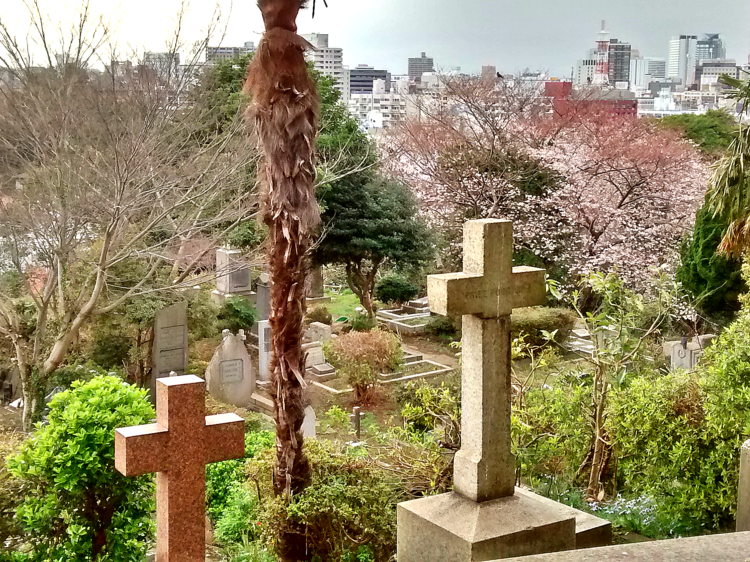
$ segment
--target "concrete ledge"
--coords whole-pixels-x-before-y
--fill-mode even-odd
[[[398,562],[481,562],[502,558],[573,549],[575,545],[575,518],[571,515],[560,517],[559,510],[549,510],[547,504],[526,495],[519,495],[478,503],[454,493],[448,493],[402,503],[397,506],[398,524]]]
[[[746,532],[650,542],[614,546],[577,551],[539,555],[510,559],[514,562],[639,562],[746,562],[750,559],[750,533]]]
[[[559,503],[552,500],[536,494],[527,489],[516,487],[515,493],[521,495],[532,497],[538,502],[546,505],[549,510],[558,510],[562,516],[567,514],[576,518],[576,549],[585,549],[595,547],[608,546],[612,545],[613,537],[611,522],[593,515]]]

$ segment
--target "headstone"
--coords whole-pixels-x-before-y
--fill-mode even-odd
[[[161,310],[156,313],[154,328],[154,336],[152,352],[152,369],[150,389],[152,401],[155,400],[156,379],[169,376],[172,371],[180,376],[186,374],[188,363],[188,333],[187,302],[182,302]]]
[[[271,329],[269,320],[258,322],[258,339],[259,361],[258,377],[260,381],[270,381],[271,377],[271,373],[270,368],[272,352]]]
[[[302,426],[301,430],[304,438],[316,438],[316,414],[314,408],[311,406],[307,406],[305,409],[305,415]]]
[[[270,278],[267,273],[262,273],[257,283],[256,290],[256,308],[259,321],[268,320],[270,316],[271,300],[271,291]]]
[[[694,370],[697,366],[704,354],[706,349],[717,336],[710,334],[709,335],[699,336],[688,343],[688,339],[683,337],[681,341],[665,342],[664,347],[665,352],[670,358],[670,365],[672,369]]]
[[[431,311],[444,316],[462,316],[462,422],[461,449],[454,457],[454,492],[402,503],[398,507],[398,561],[405,562],[436,560],[481,561],[518,555],[534,554],[576,548],[575,517],[525,495],[515,494],[516,464],[511,449],[511,312],[515,308],[544,304],[546,300],[545,271],[540,269],[512,266],[513,245],[512,222],[488,219],[467,222],[464,231],[464,273],[428,276],[428,294]]]
[[[204,562],[206,546],[205,509],[205,464],[245,457],[244,421],[234,413],[205,417],[205,382],[196,376],[184,376],[157,380],[156,424],[116,429],[115,434],[115,468],[125,476],[137,476],[156,472],[156,560],[160,562]]]
[[[741,449],[740,467],[740,471],[738,493],[738,502],[737,521],[736,532],[750,532],[750,441],[746,441]]]
[[[225,294],[230,295],[247,293],[251,293],[251,288],[250,267],[241,261],[242,251],[223,248],[219,248],[216,252],[216,286],[218,291]]]
[[[319,342],[324,343],[331,339],[332,335],[332,327],[326,324],[318,322],[311,322],[307,330],[306,337],[312,342]]]
[[[318,342],[304,345],[306,353],[306,362],[305,364],[307,370],[315,366],[325,364],[326,360],[323,352],[322,345]]]
[[[225,330],[222,343],[217,349],[206,371],[206,379],[208,392],[216,399],[226,403],[241,407],[246,407],[250,404],[256,385],[255,375],[251,359],[246,349],[244,333],[242,330],[236,337]]]
[[[307,298],[316,299],[324,296],[324,280],[322,267],[314,267],[309,270],[307,280]]]
[[[360,407],[356,406],[353,409],[353,418],[354,430],[356,441],[356,443],[361,443],[361,414]]]

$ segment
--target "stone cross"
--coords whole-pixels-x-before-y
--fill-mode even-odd
[[[156,424],[116,429],[115,435],[115,468],[125,476],[136,476],[156,472],[157,526],[156,562],[205,562],[205,464],[226,460],[242,458],[244,454],[244,420],[235,414],[228,414],[205,417],[205,382],[195,375],[157,379]]]
[[[471,221],[465,223],[463,246],[465,272],[428,276],[428,298],[431,311],[441,315],[462,317],[462,446],[454,460],[454,487],[456,492],[476,502],[481,502],[514,495],[515,484],[515,460],[511,451],[511,333],[510,316],[513,309],[544,304],[546,299],[545,270],[527,267],[512,267],[513,237],[511,221],[488,219]]]

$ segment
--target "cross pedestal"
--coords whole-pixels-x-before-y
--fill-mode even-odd
[[[205,464],[244,457],[244,420],[235,414],[228,414],[205,417],[205,381],[193,375],[158,379],[156,383],[156,424],[117,429],[115,435],[115,468],[125,476],[136,476],[156,472],[157,512],[157,527],[156,562],[205,562]]]
[[[428,298],[431,311],[441,315],[462,317],[462,419],[461,448],[454,459],[454,492],[403,503],[398,506],[398,562],[481,561],[571,549],[576,547],[576,517],[563,507],[539,500],[531,493],[515,494],[515,461],[511,449],[511,317],[512,309],[544,304],[546,299],[545,270],[512,266],[513,245],[512,222],[500,220],[477,220],[466,223],[464,231],[464,272],[428,277]]]

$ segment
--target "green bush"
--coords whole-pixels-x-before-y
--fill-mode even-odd
[[[116,428],[149,423],[155,412],[146,398],[146,391],[124,384],[120,378],[100,376],[87,383],[74,382],[71,390],[59,394],[51,401],[48,425],[38,426],[33,438],[26,442],[19,453],[7,460],[9,472],[20,481],[23,500],[15,513],[33,548],[32,561],[59,560],[129,562],[141,562],[153,533],[154,488],[152,476],[126,478],[114,470],[114,432]]]
[[[741,446],[750,436],[750,314],[744,312],[706,352],[699,373],[674,373],[664,377],[636,379],[629,387],[613,394],[608,429],[618,447],[620,474],[626,489],[633,494],[646,494],[655,498],[677,517],[683,520],[694,520],[706,527],[717,529],[731,525],[737,504],[738,466]]]
[[[460,329],[454,319],[450,317],[440,316],[432,316],[428,321],[425,330],[427,334],[435,336],[445,336],[453,338],[460,334]]]
[[[517,338],[522,333],[527,334],[526,342],[537,347],[542,346],[547,342],[542,332],[556,332],[555,341],[560,344],[564,343],[568,338],[578,318],[575,312],[568,309],[560,308],[532,307],[515,310],[511,318],[511,326],[513,338]]]
[[[243,482],[245,459],[253,458],[261,451],[274,445],[276,439],[271,431],[256,431],[245,434],[245,458],[237,459],[208,464],[206,468],[206,501],[208,514],[213,521],[217,522],[227,505],[229,496],[235,486]]]
[[[357,313],[352,317],[350,319],[350,323],[352,331],[359,332],[366,332],[370,331],[374,329],[376,325],[375,319],[370,317],[367,314]]]
[[[392,274],[384,277],[376,284],[374,293],[376,298],[383,303],[404,303],[416,298],[419,291],[419,287],[408,281],[405,277],[396,274]]]
[[[21,500],[20,482],[16,479],[11,478],[10,474],[5,465],[6,457],[14,453],[23,442],[23,434],[0,427],[0,561],[4,560],[2,555],[9,554],[14,548],[16,542],[20,539],[22,531],[14,517],[15,511]]]
[[[256,308],[246,298],[239,296],[233,296],[226,299],[223,304],[218,315],[219,326],[222,330],[227,329],[236,334],[240,329],[248,330],[254,325],[258,318]]]
[[[351,560],[370,560],[374,562],[384,562],[391,559],[396,549],[396,504],[406,498],[397,483],[373,461],[361,455],[347,445],[323,440],[305,440],[305,451],[312,468],[312,483],[306,490],[288,501],[273,494],[271,477],[275,451],[264,452],[255,460],[249,462],[248,473],[257,474],[261,492],[260,531],[263,543],[267,545],[274,544],[279,532],[291,528],[307,536],[308,553],[311,559],[329,562],[347,562]]]
[[[257,493],[239,484],[231,487],[224,506],[219,514],[215,529],[215,536],[221,543],[229,545],[239,543],[246,539],[254,542],[258,537],[257,529],[258,525],[259,505]]]
[[[325,306],[317,306],[308,311],[306,317],[307,324],[315,322],[331,325],[333,321],[332,315]]]
[[[692,236],[682,244],[680,250],[681,262],[675,277],[696,303],[696,308],[705,315],[721,323],[728,321],[739,309],[739,297],[747,288],[741,276],[740,263],[717,253],[720,242],[728,226],[728,220],[715,216],[705,204],[697,213]]]

